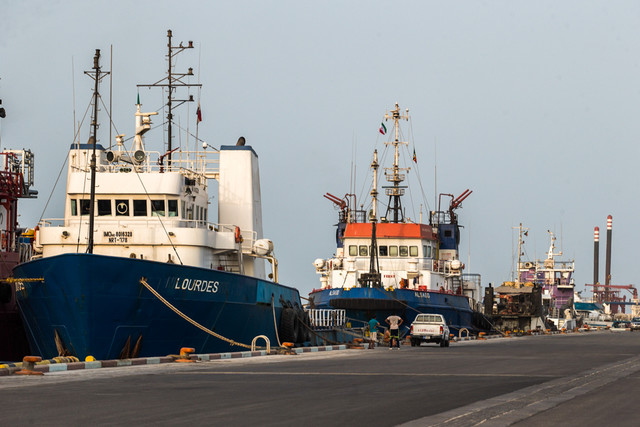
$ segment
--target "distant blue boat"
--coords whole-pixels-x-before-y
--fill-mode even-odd
[[[378,212],[379,196],[378,175],[378,152],[374,151],[371,167],[373,176],[370,194],[371,198],[363,203],[352,193],[341,198],[328,193],[324,196],[339,208],[335,253],[332,258],[315,260],[314,265],[320,277],[320,287],[309,294],[309,307],[315,309],[344,309],[352,327],[361,327],[374,317],[385,327],[385,320],[391,313],[403,317],[405,333],[418,313],[443,314],[451,331],[456,334],[465,329],[472,334],[491,327],[477,309],[483,294],[479,274],[463,274],[465,266],[459,259],[460,228],[455,211],[472,192],[467,189],[457,197],[441,193],[436,211],[429,212],[429,224],[406,218],[402,200],[407,186],[402,184],[410,170],[418,165],[415,150],[401,153],[400,148],[410,143],[398,139],[402,134],[398,122],[409,119],[408,111],[401,111],[397,103],[394,109],[385,114],[385,120],[392,120],[393,126],[389,133],[391,138],[383,144],[393,149],[382,154],[381,158],[393,159],[392,166],[384,168],[384,176],[390,185],[382,186],[387,197],[385,213]],[[400,158],[410,159],[414,163],[400,167]],[[443,198],[450,201],[446,210],[440,209]],[[386,125],[380,127],[380,133],[386,134]]]

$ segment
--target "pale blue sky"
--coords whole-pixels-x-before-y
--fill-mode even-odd
[[[612,282],[623,285],[636,281],[635,242],[640,241],[637,223],[637,142],[640,138],[640,3],[633,1],[465,1],[451,2],[429,1],[241,1],[176,3],[164,1],[0,1],[0,96],[9,116],[0,123],[3,147],[30,148],[35,152],[37,200],[21,202],[21,226],[33,226],[41,214],[73,136],[73,75],[75,79],[76,115],[82,115],[93,84],[81,71],[90,69],[95,48],[101,48],[106,60],[113,44],[114,122],[121,132],[132,135],[136,84],[160,80],[165,70],[166,30],[172,28],[175,42],[193,40],[197,48],[180,59],[179,66],[199,68],[203,86],[201,103],[204,117],[199,134],[212,145],[233,144],[241,134],[260,156],[265,234],[275,241],[282,282],[299,288],[304,296],[318,284],[312,260],[333,254],[336,212],[322,196],[325,192],[341,195],[348,191],[352,159],[358,166],[358,182],[362,184],[374,147],[382,143],[377,131],[382,115],[396,103],[410,111],[421,176],[429,203],[433,204],[434,152],[437,152],[438,191],[459,194],[467,188],[474,190],[459,213],[464,226],[461,259],[471,262],[471,270],[483,275],[483,284],[507,280],[511,271],[513,228],[520,222],[530,228],[526,254],[543,258],[548,244],[546,229],[556,230],[566,255],[576,258],[576,281],[579,287],[593,279],[593,226],[601,227],[601,277],[603,281],[606,215],[613,214],[614,226]],[[44,217],[61,217],[64,176]],[[140,91],[145,111],[163,104],[158,92]],[[100,142],[107,143],[106,124]]]

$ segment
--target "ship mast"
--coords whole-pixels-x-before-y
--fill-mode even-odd
[[[173,151],[172,146],[172,131],[173,109],[176,108],[186,102],[194,102],[193,95],[189,95],[188,99],[174,99],[174,92],[180,87],[201,87],[201,84],[194,84],[182,82],[185,76],[193,76],[193,69],[189,67],[187,73],[177,73],[173,71],[173,61],[174,57],[183,51],[194,47],[192,41],[188,41],[188,45],[184,46],[182,42],[177,46],[172,46],[172,30],[167,30],[168,44],[168,71],[166,77],[152,84],[141,84],[136,87],[167,87],[168,93],[166,107],[167,105],[167,153],[166,151],[168,169],[171,170],[172,156]]]
[[[374,157],[371,166],[373,173],[373,187],[371,191],[372,203],[372,208],[369,219],[372,226],[372,232],[370,252],[370,268],[368,273],[362,273],[359,279],[359,282],[362,287],[366,287],[377,288],[381,287],[381,276],[379,272],[379,265],[377,241],[376,234],[377,212],[377,176],[379,165],[378,163],[377,150],[374,150]]]
[[[522,237],[524,232],[525,237],[528,233],[528,229],[523,227],[521,222],[518,227],[519,232],[518,237],[519,235],[518,246],[518,252],[516,268],[515,274],[516,276],[514,280],[516,284],[520,284],[520,270],[522,266],[521,263],[521,256],[523,255],[522,248],[524,242]],[[517,227],[512,227],[515,228]]]
[[[392,186],[385,186],[385,194],[389,196],[389,202],[387,207],[386,216],[387,220],[394,223],[399,223],[404,222],[404,215],[402,207],[401,198],[404,195],[406,186],[401,186],[400,183],[405,180],[405,175],[400,171],[409,171],[411,168],[399,168],[399,145],[408,145],[408,141],[399,141],[399,120],[409,120],[408,109],[406,109],[405,114],[401,113],[398,103],[395,103],[395,109],[385,114],[385,121],[392,119],[394,123],[395,141],[385,142],[385,145],[394,145],[394,162],[392,168],[385,168],[385,176],[388,182],[392,183]]]
[[[91,178],[90,191],[89,229],[88,243],[86,253],[93,254],[94,237],[95,203],[96,155],[98,119],[99,81],[111,72],[101,72],[99,63],[100,55],[100,49],[96,49],[94,60],[93,71],[85,71],[85,74],[94,79],[95,84],[93,98],[94,107],[92,125],[92,134],[89,140],[89,144],[92,145],[92,153],[90,161]]]

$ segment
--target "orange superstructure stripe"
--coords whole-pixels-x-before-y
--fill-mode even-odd
[[[381,223],[376,225],[376,238],[405,238],[428,239],[433,240],[435,237],[432,227],[426,224],[400,223]],[[372,233],[372,228],[370,223],[348,223],[344,233],[344,238],[370,238]]]

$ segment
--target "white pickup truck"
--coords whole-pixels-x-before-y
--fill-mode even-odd
[[[439,314],[418,314],[411,325],[410,332],[410,340],[412,346],[418,346],[423,342],[432,342],[439,343],[441,347],[449,347],[449,329],[443,316]]]

